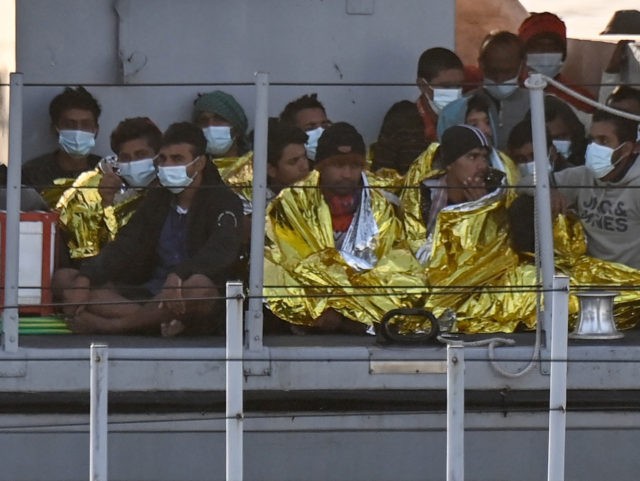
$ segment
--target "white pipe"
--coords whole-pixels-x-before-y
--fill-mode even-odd
[[[464,407],[465,397],[464,386],[465,382],[464,375],[465,364],[464,359],[464,348],[462,343],[449,343],[447,347],[447,436],[446,481],[464,481]]]
[[[250,350],[262,350],[263,313],[262,309],[264,242],[267,180],[267,145],[268,123],[268,98],[269,74],[264,72],[256,72],[256,107],[254,137],[253,175],[250,259],[249,286],[249,305],[246,317],[247,327],[247,345]]]
[[[569,278],[562,275],[554,276],[552,297],[553,301],[552,335],[551,340],[550,392],[549,413],[548,473],[547,481],[563,481],[565,477],[565,452],[566,418],[567,363],[568,348],[567,344],[568,330]]]
[[[525,85],[530,91],[532,135],[534,154],[535,170],[536,174],[534,178],[535,187],[536,219],[536,234],[539,241],[537,246],[543,291],[543,313],[542,320],[545,333],[546,346],[549,347],[552,310],[552,300],[549,294],[553,285],[553,277],[555,272],[553,235],[549,175],[547,175],[549,164],[547,147],[544,102],[544,89],[547,85],[540,74],[532,74],[525,80]]]
[[[580,94],[574,91],[560,82],[544,75],[540,74],[544,80],[563,92],[586,104],[599,110],[602,110],[607,112],[636,122],[640,122],[640,115],[638,115],[613,108],[595,101],[590,98]]]
[[[242,481],[243,477],[243,364],[242,360],[243,350],[243,325],[242,321],[243,291],[241,282],[228,282],[226,290],[226,413],[226,481]]]
[[[2,345],[5,352],[15,353],[18,349],[18,339],[19,317],[18,307],[19,297],[19,242],[21,195],[22,136],[23,112],[23,73],[10,73],[9,142],[9,159],[8,163],[6,201],[5,264],[4,307],[2,327]]]
[[[108,458],[107,454],[108,446],[108,346],[103,344],[91,344],[91,351],[90,366],[91,370],[90,379],[90,481],[107,481]]]

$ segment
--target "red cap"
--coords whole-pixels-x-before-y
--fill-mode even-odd
[[[525,44],[535,37],[542,34],[553,35],[559,37],[566,46],[566,25],[559,17],[552,13],[548,12],[543,12],[541,13],[533,13],[523,21],[518,30],[518,35]]]

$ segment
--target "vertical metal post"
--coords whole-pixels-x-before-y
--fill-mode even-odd
[[[257,72],[256,77],[256,110],[254,136],[252,211],[249,282],[249,305],[246,317],[247,327],[247,334],[246,343],[250,350],[262,350],[263,322],[262,302],[263,282],[263,272],[265,221],[267,177],[267,143],[268,121],[268,98],[269,76],[267,72]]]
[[[447,442],[446,481],[464,481],[464,405],[465,399],[464,386],[465,382],[464,375],[465,364],[464,359],[464,346],[460,343],[452,343],[447,345]]]
[[[242,360],[243,352],[243,325],[242,321],[243,295],[241,282],[228,282],[226,289],[226,432],[226,481],[242,481],[243,477],[243,364]]]
[[[90,378],[90,481],[107,481],[107,473],[108,459],[107,455],[108,441],[108,346],[101,344],[91,344],[90,353],[91,357],[90,364],[91,371]]]
[[[544,103],[544,88],[548,85],[540,74],[532,74],[525,80],[525,86],[529,89],[531,108],[532,138],[533,142],[535,171],[535,198],[537,217],[536,231],[538,239],[539,252],[537,252],[542,275],[543,297],[543,328],[545,332],[545,344],[548,348],[550,341],[552,307],[552,299],[548,294],[552,289],[555,270],[554,263],[553,224],[551,209],[549,175],[547,175],[549,166],[546,135]]]
[[[18,351],[18,338],[19,316],[18,308],[19,296],[18,288],[19,284],[19,241],[21,198],[22,133],[23,115],[23,73],[10,73],[10,80],[9,143],[9,156],[7,177],[6,206],[6,217],[5,248],[4,307],[2,329],[2,345],[4,351],[12,353]]]
[[[549,415],[548,471],[547,481],[563,481],[565,476],[565,452],[566,418],[567,361],[568,349],[567,343],[568,330],[569,278],[562,275],[553,277],[553,311],[551,345],[550,392]]]

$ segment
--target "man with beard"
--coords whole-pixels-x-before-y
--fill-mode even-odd
[[[392,309],[414,305],[420,299],[423,283],[420,268],[405,242],[401,223],[396,216],[395,208],[380,190],[371,186],[364,170],[366,148],[361,135],[350,124],[339,122],[327,128],[318,141],[315,171],[302,181],[284,190],[271,203],[267,211],[267,238],[265,248],[265,295],[269,309],[278,317],[294,325],[292,329],[294,333],[323,332],[363,333],[367,327],[379,322],[385,313]]]

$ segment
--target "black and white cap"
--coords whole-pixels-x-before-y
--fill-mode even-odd
[[[441,161],[444,168],[454,162],[455,160],[476,148],[485,148],[490,151],[491,145],[485,136],[478,128],[468,125],[460,124],[449,128],[442,134],[442,141],[440,145],[441,157]]]

